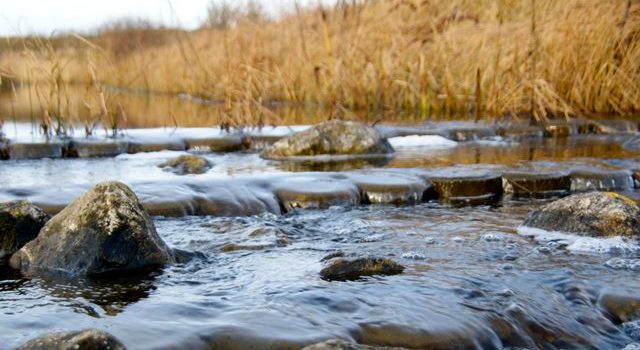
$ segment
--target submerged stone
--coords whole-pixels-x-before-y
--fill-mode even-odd
[[[572,133],[572,126],[568,123],[551,123],[544,126],[544,136],[550,138],[564,138],[570,136]]]
[[[430,185],[428,186],[426,181],[418,177],[407,174],[394,173],[378,171],[360,171],[347,174],[348,179],[355,183],[359,190],[361,198],[364,204],[398,204],[417,203],[422,201],[425,192]]]
[[[625,322],[637,320],[640,320],[640,296],[636,293],[630,293],[623,291],[606,290],[600,295],[597,302],[598,306],[617,322]]]
[[[629,170],[620,170],[598,169],[585,169],[575,170],[571,172],[571,191],[591,191],[593,190],[602,191],[633,188],[634,184],[632,174]]]
[[[615,193],[605,192],[590,192],[592,193],[577,194],[557,200],[531,212],[525,220],[523,226],[551,231],[557,231],[597,237],[604,236],[638,236],[640,232],[640,209],[635,201]]]
[[[295,209],[324,209],[334,206],[354,206],[360,204],[360,197],[358,189],[352,182],[337,180],[328,178],[306,177],[291,177],[280,182],[274,185],[274,191],[285,211],[289,211]]]
[[[50,218],[44,211],[26,201],[17,201],[19,202],[0,203],[0,259],[10,256],[31,240],[35,239],[41,229]]]
[[[287,232],[280,228],[269,226],[264,226],[242,231],[241,233],[233,232],[233,241],[225,244],[220,249],[225,252],[262,250],[267,249],[286,246],[289,242],[289,238]]]
[[[556,172],[548,172],[544,173],[535,172],[508,172],[503,174],[502,179],[504,193],[512,194],[521,197],[542,197],[568,194],[571,188],[571,178],[568,173]]]
[[[70,350],[74,349],[93,350],[125,350],[124,345],[112,335],[100,330],[92,329],[74,332],[52,333],[29,341],[16,349],[19,350]]]
[[[356,280],[364,276],[381,275],[394,275],[402,273],[405,267],[390,259],[373,257],[362,257],[353,259],[339,258],[335,258],[327,261],[326,266],[319,272],[322,279],[330,281],[337,281]]]
[[[202,174],[211,168],[211,163],[206,159],[200,156],[196,155],[188,154],[190,155],[182,155],[168,160],[158,165],[159,167],[164,169],[169,170],[174,173],[179,175],[194,174]]]
[[[383,347],[364,345],[346,341],[339,339],[332,339],[319,343],[306,346],[301,350],[401,350],[405,348],[392,347],[394,348],[387,347]]]
[[[157,234],[153,223],[132,191],[124,184],[117,182],[105,182],[97,185],[75,201],[47,222],[35,239],[24,246],[11,257],[11,266],[26,273],[32,273],[40,271],[53,272],[60,272],[72,275],[87,275],[163,266],[175,262],[171,251]]]
[[[374,128],[360,123],[335,120],[316,125],[307,130],[299,132],[277,141],[262,153],[262,157],[269,159],[280,159],[290,157],[328,155],[385,155],[394,152],[393,148],[385,138]]]

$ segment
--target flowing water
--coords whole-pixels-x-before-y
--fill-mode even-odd
[[[395,346],[416,349],[621,349],[639,339],[640,323],[624,318],[640,305],[640,246],[637,241],[613,242],[595,240],[574,244],[563,237],[530,237],[518,228],[528,212],[554,199],[517,199],[505,198],[490,205],[455,206],[435,201],[413,205],[334,206],[324,210],[296,210],[280,215],[266,213],[250,216],[208,216],[154,217],[157,230],[170,247],[196,253],[193,260],[140,276],[123,276],[99,279],[26,278],[6,267],[0,267],[0,348],[13,348],[30,339],[54,331],[98,328],[110,332],[131,349],[298,349],[307,344],[337,337],[372,345]],[[113,158],[18,160],[0,161],[0,200],[27,197],[68,200],[67,188],[87,187],[103,180],[119,180],[129,183],[144,181],[170,200],[174,192],[164,184],[191,180],[222,181],[263,176],[273,180],[295,171],[340,171],[361,168],[414,168],[435,170],[456,164],[469,171],[488,168],[635,169],[640,163],[640,153],[623,146],[632,136],[589,136],[560,139],[535,138],[522,141],[494,138],[477,141],[420,145],[395,140],[398,153],[393,158],[374,162],[278,162],[263,160],[255,152],[203,153],[215,166],[203,175],[180,177],[155,167],[164,160],[184,152],[166,151],[120,156]],[[393,276],[372,276],[353,281],[325,281],[319,277],[323,257],[337,253],[390,257],[406,267],[404,273]],[[637,199],[637,191],[627,186],[619,190]]]

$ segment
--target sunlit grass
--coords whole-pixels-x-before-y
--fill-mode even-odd
[[[640,3],[624,0],[601,1],[597,0],[459,0],[445,1],[399,0],[394,1],[358,1],[329,8],[300,9],[278,20],[270,21],[239,15],[231,25],[213,26],[193,32],[165,31],[148,46],[143,39],[137,47],[115,45],[114,35],[91,38],[85,43],[54,48],[46,43],[0,54],[0,68],[42,87],[36,98],[43,122],[56,126],[56,118],[73,118],[79,108],[91,109],[86,125],[97,119],[115,130],[125,112],[105,95],[102,84],[154,91],[189,94],[221,103],[220,122],[223,126],[277,124],[280,118],[267,107],[275,101],[323,108],[328,117],[362,111],[375,115],[397,111],[412,111],[415,115],[440,117],[461,116],[478,119],[518,115],[538,122],[550,117],[609,115],[625,117],[637,115],[640,108]],[[88,86],[85,106],[65,106],[65,85],[73,82]],[[124,38],[134,29],[123,27],[119,33]]]

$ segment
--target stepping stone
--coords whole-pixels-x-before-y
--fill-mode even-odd
[[[498,199],[502,193],[503,189],[501,173],[462,168],[439,171],[430,178],[432,185],[440,200],[454,204],[476,204],[489,203]]]
[[[65,150],[65,157],[79,158],[102,157],[111,157],[128,152],[128,143],[123,141],[105,140],[74,140],[70,142]]]
[[[422,201],[425,192],[430,185],[424,180],[416,176],[412,176],[408,174],[402,174],[398,172],[370,171],[361,171],[347,174],[348,179],[355,183],[359,190],[363,204],[414,204]]]
[[[63,154],[63,148],[65,147],[65,143],[58,141],[51,141],[47,142],[41,142],[9,143],[8,150],[9,159],[31,159],[54,158],[61,158]]]
[[[360,196],[358,187],[354,184],[348,181],[308,176],[293,176],[283,179],[274,185],[274,191],[285,211],[289,211],[295,209],[324,209],[334,206],[355,206],[360,204]]]
[[[571,178],[569,173],[559,172],[537,172],[533,170],[530,172],[518,171],[508,172],[504,173],[502,177],[503,189],[504,193],[511,194],[518,197],[541,197],[565,195],[568,194],[571,188]]]

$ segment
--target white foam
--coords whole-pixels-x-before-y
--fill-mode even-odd
[[[395,137],[389,139],[390,144],[395,148],[409,147],[418,148],[416,147],[424,148],[422,147],[435,148],[444,148],[453,147],[457,146],[457,142],[438,135],[413,135],[409,136]]]
[[[566,246],[567,250],[575,252],[599,253],[640,252],[640,246],[637,242],[620,236],[608,237],[595,237],[583,236],[555,231],[549,231],[541,229],[524,226],[519,226],[517,229],[518,234],[529,237],[533,237],[536,241],[543,242],[555,242]]]

